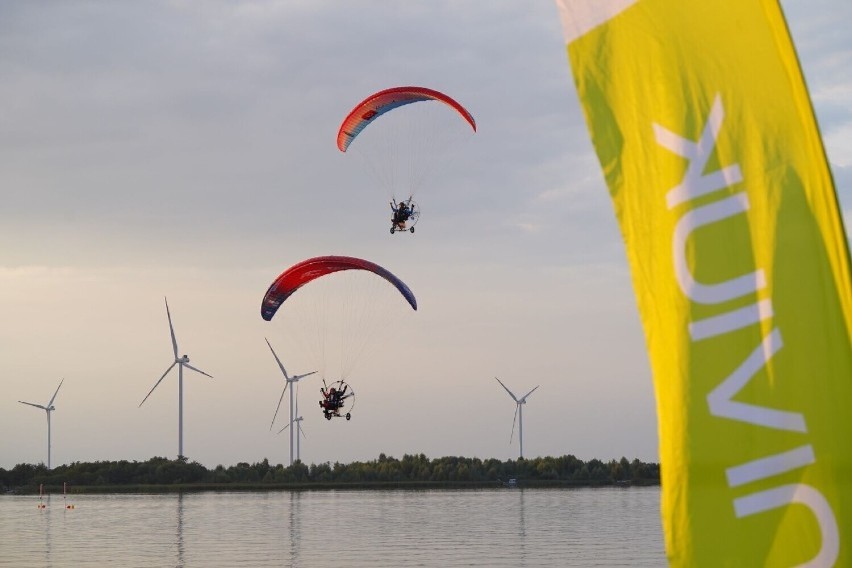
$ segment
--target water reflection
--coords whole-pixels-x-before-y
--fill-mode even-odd
[[[290,549],[290,566],[293,568],[298,568],[300,564],[300,544],[302,539],[299,520],[301,516],[301,506],[302,492],[298,491],[291,491],[289,494],[289,527]]]
[[[184,496],[182,492],[178,492],[177,497],[176,530],[177,568],[184,568],[184,555],[185,547],[183,529],[184,503],[183,502]]]
[[[482,565],[491,568],[516,568],[522,566],[663,566],[666,562],[659,520],[659,488],[560,490],[520,488],[511,490],[408,491],[378,490],[160,494],[156,495],[91,495],[81,498],[80,508],[61,515],[49,507],[39,511],[32,497],[0,497],[0,565],[19,568],[89,566],[152,566],[252,568],[290,566],[297,568],[325,567],[370,568],[379,565],[411,565],[447,568]],[[61,508],[61,499],[44,502]]]
[[[525,518],[524,489],[522,488],[517,490],[519,495],[519,539],[520,543],[519,546],[520,566],[526,566],[526,543],[527,539]]]
[[[43,530],[45,539],[44,552],[44,565],[47,567],[52,566],[52,530],[51,497],[49,493],[44,500],[39,502],[45,506],[40,509],[41,516],[43,520]]]

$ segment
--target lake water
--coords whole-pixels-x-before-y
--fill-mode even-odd
[[[666,566],[660,519],[660,487],[640,488],[428,490],[347,490],[88,495],[69,495],[66,509],[61,495],[44,499],[47,508],[38,509],[38,496],[0,496],[0,566],[28,567],[131,566],[150,567],[359,567],[392,566],[455,567],[467,566],[510,567],[537,566]]]

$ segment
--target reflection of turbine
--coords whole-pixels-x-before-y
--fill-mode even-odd
[[[17,401],[20,403],[32,406],[46,411],[48,431],[47,458],[47,469],[51,470],[51,412],[56,409],[54,408],[53,403],[64,380],[62,379],[54,394],[46,406],[22,401]]]
[[[292,422],[297,424],[297,432],[302,436],[296,435],[296,460],[300,462],[300,441],[301,437],[307,438],[301,425],[303,418],[298,411],[298,384],[295,390],[297,390],[295,398],[295,410],[296,418],[293,419]],[[278,433],[280,434],[290,426],[288,422]]]
[[[518,565],[522,566],[527,565],[527,555],[525,547],[527,541],[526,534],[525,517],[524,494],[524,488],[522,487],[518,490],[519,498],[520,524],[519,531],[520,538],[519,551],[520,558],[518,560]]]
[[[298,519],[302,518],[301,511],[301,505],[302,491],[289,491],[289,536],[291,561],[289,565],[295,567],[300,566],[300,545],[303,540]]]
[[[537,386],[519,399],[498,379],[495,377],[498,382],[503,387],[516,403],[515,417],[513,419],[512,433],[510,435],[510,445],[513,436],[515,421],[517,419],[519,426],[519,446],[520,450],[519,457],[523,459],[523,432],[522,409],[522,405],[526,404],[527,397],[541,385]]]
[[[183,503],[183,492],[179,491],[177,495],[177,508],[176,531],[177,563],[177,567],[184,567],[184,551],[185,547],[184,543],[183,526],[183,514],[184,510]]]
[[[51,495],[47,493],[46,498],[47,504],[41,508],[47,513],[43,515],[38,515],[39,519],[43,519],[44,524],[42,532],[43,532],[45,540],[44,553],[44,559],[43,566],[53,566],[52,550],[53,546],[52,530],[53,516],[48,512],[51,499]],[[66,556],[62,555],[63,559]]]
[[[274,357],[286,380],[284,389],[283,390],[270,426],[270,431],[274,423],[285,393],[290,383],[295,383],[304,378],[317,372],[315,371],[290,377],[267,338],[266,341]],[[293,387],[290,390],[290,425],[294,422],[295,413],[294,408],[294,400]],[[293,466],[293,432],[295,428],[291,427],[289,435],[290,439],[290,466]]]
[[[168,306],[167,298],[165,302],[167,312],[174,355],[174,361],[162,375],[139,405],[140,408],[151,394],[163,380],[175,365],[178,365],[179,399],[179,447],[178,458],[184,457],[183,450],[183,369],[184,367],[209,377],[214,378],[207,373],[190,365],[188,356],[184,354],[182,357],[178,357],[178,348]]]

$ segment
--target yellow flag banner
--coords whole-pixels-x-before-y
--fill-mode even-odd
[[[663,523],[668,559],[673,566],[852,566],[852,295],[849,252],[836,196],[810,100],[781,9],[775,0],[557,0],[574,79],[624,239],[653,374],[659,424]]]

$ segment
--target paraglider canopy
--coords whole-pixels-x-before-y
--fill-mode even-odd
[[[412,200],[419,191],[435,184],[451,163],[462,155],[457,149],[477,132],[477,124],[470,112],[455,99],[437,90],[416,86],[401,86],[390,88],[374,93],[356,105],[344,118],[337,134],[337,147],[342,153],[359,155],[356,161],[365,166],[378,189],[384,191],[394,210],[391,233],[413,232],[413,226],[421,214],[420,207],[412,207],[414,212],[410,222],[403,227],[397,217],[396,203],[403,201],[413,204]]]
[[[403,296],[413,309],[417,309],[416,299],[407,285],[389,271],[375,263],[362,259],[344,256],[323,256],[305,260],[289,268],[279,275],[271,285],[264,296],[261,307],[261,314],[264,320],[270,321],[284,301],[301,287],[316,279],[326,275],[345,270],[363,270],[371,272],[383,278],[393,285]]]
[[[361,131],[383,114],[399,107],[413,103],[432,100],[443,103],[455,110],[476,132],[476,123],[471,113],[454,99],[443,93],[429,88],[413,86],[391,88],[372,94],[356,106],[343,121],[340,127],[337,138],[337,146],[344,153],[348,147]]]
[[[288,268],[277,277],[264,295],[261,306],[261,314],[264,320],[271,321],[278,311],[284,312],[276,317],[275,328],[283,335],[282,340],[289,345],[290,356],[317,371],[320,377],[330,382],[348,379],[362,361],[370,355],[371,350],[382,344],[378,341],[385,333],[399,333],[412,313],[408,309],[416,310],[418,306],[412,291],[396,276],[381,266],[363,259],[344,256],[322,256],[305,260]],[[406,301],[400,301],[400,294]]]

